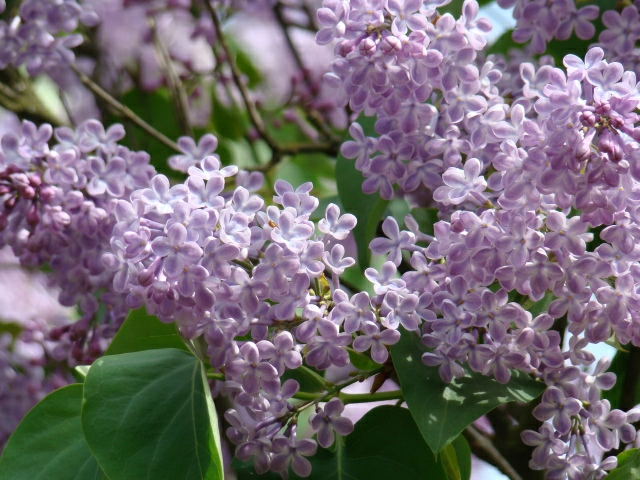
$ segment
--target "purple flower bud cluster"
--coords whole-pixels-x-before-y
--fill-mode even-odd
[[[149,154],[134,152],[116,143],[124,136],[124,129],[118,123],[105,130],[99,121],[89,120],[74,130],[64,127],[53,130],[48,124],[37,128],[32,122],[24,121],[20,132],[5,134],[0,142],[0,246],[9,245],[19,258],[22,265],[34,267],[50,266],[50,280],[60,288],[59,302],[67,306],[80,305],[83,314],[77,322],[54,329],[50,337],[66,346],[74,361],[88,363],[102,352],[105,346],[103,339],[112,336],[128,312],[125,297],[113,290],[113,274],[102,264],[101,255],[110,248],[109,243],[117,212],[117,200],[127,196],[135,189],[147,186],[155,170],[149,164]],[[98,314],[98,298],[108,306],[105,313]],[[56,143],[50,148],[52,134]]]
[[[595,36],[595,26],[591,23],[599,17],[599,7],[595,5],[587,5],[578,9],[574,0],[564,0],[549,2],[545,0],[498,0],[497,4],[504,8],[513,8],[513,17],[517,22],[513,34],[514,41],[521,43],[530,43],[533,53],[542,53],[546,50],[546,46],[552,39],[565,40],[569,39],[573,33],[581,40],[587,40]]]
[[[212,367],[225,373],[224,391],[232,397],[236,407],[225,414],[230,423],[229,438],[237,445],[236,454],[243,461],[253,457],[257,471],[286,471],[290,463],[297,474],[308,476],[311,466],[303,457],[315,453],[315,442],[296,439],[294,405],[286,401],[297,393],[300,385],[294,379],[280,380],[285,371],[299,368],[303,363],[321,370],[332,366],[343,367],[349,363],[348,345],[361,352],[371,349],[373,358],[382,364],[389,356],[385,346],[399,341],[399,334],[379,325],[367,293],[349,294],[341,288],[340,275],[356,261],[347,254],[343,243],[357,223],[354,215],[342,214],[336,204],[329,204],[316,230],[310,218],[320,202],[312,195],[310,182],[295,189],[285,181],[277,180],[271,205],[254,192],[262,187],[263,177],[258,173],[238,172],[237,167],[222,167],[214,151],[218,140],[208,134],[197,143],[183,138],[179,141],[185,155],[177,155],[170,162],[190,174],[184,183],[171,186],[166,176],[155,175],[148,186],[115,203],[116,223],[111,241],[112,253],[103,254],[104,265],[113,273],[113,289],[126,295],[129,308],[144,307],[165,322],[176,322],[186,338],[204,337]],[[333,443],[334,434],[347,435],[354,425],[340,416],[343,404],[335,397],[311,419],[311,427],[318,431],[318,442],[324,447]],[[227,190],[228,180],[235,180],[235,188]],[[277,433],[289,422],[284,436]]]
[[[71,49],[82,43],[82,35],[73,33],[80,24],[91,26],[98,24],[98,17],[93,10],[86,5],[75,0],[26,0],[21,2],[18,14],[12,18],[0,21],[0,70],[10,66],[18,67],[24,65],[30,75],[35,76],[48,69],[72,63],[75,58]],[[4,9],[5,3],[1,2],[0,9]]]

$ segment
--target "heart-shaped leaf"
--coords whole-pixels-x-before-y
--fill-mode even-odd
[[[223,475],[217,419],[201,362],[189,353],[175,349],[159,349],[103,357],[97,360],[91,368],[85,380],[82,425],[88,444],[110,480],[116,480],[173,478],[200,480],[222,479]]]
[[[52,479],[59,480],[100,480],[104,478],[104,474],[89,448],[84,436],[81,423],[81,413],[83,389],[82,384],[73,384],[61,388],[51,393],[38,403],[22,420],[8,442],[0,459],[0,478],[15,480]]]
[[[611,471],[603,480],[627,480],[640,478],[640,449],[635,448],[623,452],[618,455],[618,464],[617,468]]]
[[[447,384],[442,381],[436,367],[426,367],[421,360],[422,354],[426,351],[417,335],[403,330],[400,341],[391,348],[392,359],[401,384],[404,397],[413,417],[425,440],[434,453],[440,452],[450,443],[469,425],[477,419],[499,405],[513,401],[529,402],[541,394],[545,386],[520,372],[513,371],[509,383],[504,385],[491,378],[465,368],[465,377]]]
[[[315,457],[310,457],[313,467],[311,478],[318,480],[406,479],[419,480],[448,480],[442,463],[438,462],[425,443],[410,413],[404,408],[384,405],[374,408],[355,424],[355,429],[349,436],[340,439],[334,449],[319,449]],[[293,474],[292,478],[299,479]]]
[[[163,323],[154,316],[148,315],[143,307],[137,310],[130,312],[125,321],[112,341],[104,355],[114,355],[155,349],[170,348],[175,348],[188,351],[182,339],[178,333],[175,324],[167,324]]]

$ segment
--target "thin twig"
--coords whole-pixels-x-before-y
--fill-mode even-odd
[[[276,20],[282,31],[289,50],[299,70],[301,71],[303,80],[307,88],[313,97],[319,93],[313,84],[309,70],[305,65],[303,60],[293,40],[289,31],[290,24],[287,23],[282,12],[283,3],[279,2],[274,6],[274,12]],[[320,132],[327,138],[334,139],[333,133],[327,125],[317,110],[312,108],[304,109],[308,121]]]
[[[284,156],[296,155],[302,153],[326,153],[332,155],[337,154],[340,145],[338,141],[333,141],[325,143],[297,144],[284,146],[280,145],[271,137],[255,104],[251,98],[247,87],[242,79],[242,75],[237,65],[233,59],[233,54],[222,31],[222,27],[219,18],[211,3],[205,0],[204,4],[212,20],[218,42],[224,54],[226,61],[230,68],[233,80],[241,96],[251,122],[259,136],[269,147],[272,151],[272,158],[267,164],[261,165],[247,170],[262,171],[268,171],[277,165]]]
[[[177,119],[182,129],[188,136],[193,137],[193,130],[191,126],[188,114],[188,101],[184,87],[175,67],[167,48],[160,38],[157,31],[155,19],[148,16],[147,21],[152,34],[154,45],[159,55],[161,64],[166,74],[169,87],[172,92],[172,98],[177,115]]]
[[[242,79],[242,75],[237,65],[233,59],[233,54],[222,31],[222,27],[217,14],[210,1],[205,1],[204,4],[212,20],[218,42],[223,51],[231,71],[234,82],[240,93],[250,118],[251,122],[261,138],[266,142],[271,149],[275,152],[279,150],[277,143],[272,139],[267,130],[254,102],[251,98],[247,87]]]
[[[181,152],[180,146],[162,133],[157,130],[136,114],[128,107],[124,105],[114,98],[80,70],[75,64],[71,64],[71,68],[78,76],[81,82],[90,90],[104,101],[121,116],[127,118],[139,127],[165,145],[177,152]]]
[[[522,478],[502,455],[488,438],[483,435],[476,429],[472,426],[468,426],[463,432],[463,434],[469,443],[472,451],[475,455],[498,468],[501,472],[512,480],[523,480]]]

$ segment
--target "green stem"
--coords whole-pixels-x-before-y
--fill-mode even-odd
[[[351,379],[330,389],[326,393],[322,393],[315,395],[302,405],[296,407],[295,412],[299,412],[305,409],[315,403],[319,403],[330,399],[343,389],[357,382],[360,382],[367,378],[378,374],[384,371],[384,367],[381,367],[367,372],[363,372],[355,376]]]
[[[314,381],[318,382],[318,384],[323,386],[324,387],[328,386],[327,385],[327,381],[323,377],[313,370],[304,365],[300,365],[299,369],[302,370],[308,375],[313,378]]]
[[[225,380],[225,375],[222,373],[220,373],[208,372],[206,375],[208,379],[223,381]]]
[[[339,397],[345,405],[352,403],[362,403],[383,401],[390,400],[400,400],[404,398],[402,393],[399,389],[398,390],[390,391],[370,393],[353,394],[345,393],[340,393]]]

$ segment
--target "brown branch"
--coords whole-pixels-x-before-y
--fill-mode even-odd
[[[294,43],[289,31],[290,24],[287,23],[282,12],[283,5],[279,1],[274,8],[274,12],[276,20],[282,31],[289,50],[299,70],[301,71],[304,83],[313,97],[319,93],[313,84],[309,69],[305,65],[303,60],[297,48]],[[304,111],[308,120],[319,132],[323,134],[325,138],[336,140],[333,133],[317,110],[312,108],[305,108]]]
[[[136,114],[128,107],[117,100],[81,71],[74,63],[69,66],[78,76],[79,80],[91,91],[105,102],[120,116],[126,118],[131,121],[147,133],[159,141],[177,152],[181,152],[180,146],[162,133],[157,130]]]
[[[279,163],[283,157],[305,153],[324,153],[335,156],[339,150],[340,141],[317,144],[313,143],[307,144],[279,145],[268,132],[261,116],[255,104],[251,98],[249,91],[242,78],[241,72],[233,59],[233,54],[224,36],[219,18],[210,2],[205,0],[204,4],[212,20],[217,39],[231,72],[234,83],[240,94],[252,124],[259,136],[269,147],[272,151],[272,158],[268,163],[251,169],[258,171],[269,171]]]
[[[178,121],[183,131],[190,137],[194,137],[188,114],[188,100],[181,79],[177,73],[169,52],[166,46],[159,37],[154,17],[148,17],[147,21],[152,34],[154,45],[159,55],[159,59],[166,74],[169,87],[172,93],[172,98]]]
[[[223,51],[226,60],[230,68],[234,82],[240,93],[250,118],[251,122],[261,138],[264,140],[274,153],[280,150],[277,144],[272,138],[268,132],[254,102],[251,98],[247,87],[242,79],[242,75],[237,65],[233,59],[233,55],[231,50],[222,31],[222,28],[217,14],[210,1],[203,2],[212,20],[218,42]]]
[[[481,434],[477,429],[472,426],[468,426],[463,432],[463,434],[467,440],[473,453],[479,458],[494,466],[512,480],[524,480],[515,470],[509,462],[492,443],[490,439]]]

